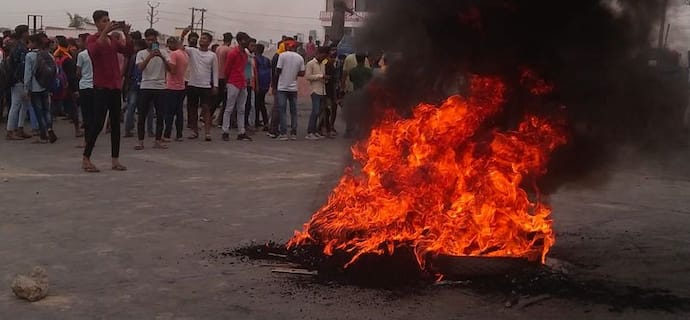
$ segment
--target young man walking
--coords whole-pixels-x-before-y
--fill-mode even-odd
[[[227,105],[223,120],[223,135],[222,137],[224,141],[229,141],[229,136],[232,111],[236,111],[236,116],[238,131],[237,140],[244,141],[253,141],[246,133],[245,120],[245,116],[247,93],[247,89],[246,69],[248,61],[248,56],[246,50],[250,39],[249,35],[243,32],[238,32],[236,38],[239,46],[235,48],[227,55],[226,66],[224,71],[227,79]]]
[[[136,57],[137,68],[142,71],[142,79],[140,87],[139,110],[137,126],[137,130],[139,142],[134,150],[144,150],[145,126],[146,118],[150,111],[152,105],[156,115],[156,124],[154,149],[168,149],[167,145],[163,144],[162,139],[165,114],[164,109],[164,99],[166,91],[166,71],[169,69],[167,53],[160,50],[160,45],[158,42],[159,33],[153,29],[149,29],[145,31],[144,37],[147,44],[147,49],[139,51]]]
[[[327,99],[326,83],[330,80],[327,74],[326,67],[327,61],[325,61],[330,51],[328,47],[320,47],[317,51],[315,57],[307,63],[306,67],[305,78],[310,82],[311,88],[312,109],[309,120],[308,129],[307,140],[318,140],[323,138],[320,134],[317,127],[319,118],[321,115],[321,108],[324,107]]]
[[[298,124],[297,113],[297,101],[298,85],[297,81],[299,76],[304,76],[305,72],[305,66],[303,58],[295,52],[297,45],[296,41],[285,41],[286,51],[279,56],[276,68],[276,73],[279,78],[277,85],[278,92],[277,97],[280,108],[280,135],[279,139],[282,141],[293,140],[297,140],[297,128]],[[288,137],[287,124],[287,106],[289,102],[291,127],[290,134]]]
[[[111,139],[112,169],[118,171],[124,171],[128,169],[119,162],[120,142],[121,94],[122,78],[118,58],[118,53],[128,56],[133,53],[133,45],[129,33],[131,26],[121,21],[117,22],[111,21],[107,11],[99,10],[94,12],[93,19],[99,32],[88,37],[87,42],[88,51],[92,62],[94,75],[94,108],[93,123],[88,124],[89,132],[82,162],[83,169],[88,172],[99,172],[90,159],[98,136],[102,130],[108,112],[110,113]],[[125,38],[124,42],[115,41],[109,34],[119,28],[123,31]]]
[[[189,139],[197,139],[199,136],[199,130],[198,125],[199,121],[198,108],[201,106],[205,129],[205,141],[212,141],[211,133],[212,120],[210,112],[211,99],[218,93],[219,76],[218,61],[216,54],[209,49],[214,37],[209,33],[202,33],[198,43],[200,48],[190,47],[190,46],[184,48],[189,57],[189,77],[187,95],[188,123],[193,132]],[[182,38],[184,38],[192,29],[189,27],[183,31]]]
[[[43,34],[35,34],[30,37],[30,45],[32,49],[26,56],[24,76],[24,86],[27,93],[26,99],[30,99],[33,108],[38,120],[40,136],[37,143],[54,143],[58,140],[53,130],[52,123],[52,118],[49,101],[50,93],[47,87],[57,78],[57,67],[55,63],[54,58],[47,50],[47,46]]]
[[[186,93],[185,78],[185,74],[189,64],[189,57],[185,50],[181,45],[180,41],[174,37],[170,37],[167,42],[168,48],[171,52],[168,67],[169,67],[166,81],[167,95],[167,99],[166,103],[168,112],[165,120],[166,122],[164,137],[169,140],[171,138],[173,119],[177,130],[175,141],[181,142],[182,140],[184,125],[183,105]]]

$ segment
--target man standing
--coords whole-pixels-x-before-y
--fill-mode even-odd
[[[238,32],[236,38],[238,43],[238,47],[234,48],[228,55],[224,72],[227,79],[227,105],[223,120],[223,135],[222,137],[224,141],[229,141],[229,136],[231,117],[234,109],[237,115],[236,119],[239,133],[236,139],[242,141],[253,141],[246,133],[245,120],[245,107],[247,96],[247,89],[246,69],[248,61],[248,56],[246,50],[250,39],[249,35],[243,32]]]
[[[79,93],[78,98],[84,126],[84,130],[87,134],[89,131],[89,125],[94,122],[93,117],[93,107],[94,103],[93,88],[93,69],[91,60],[88,51],[85,46],[86,38],[89,35],[83,36],[79,36],[83,39],[81,44],[82,50],[77,57],[77,73],[80,79],[79,82]]]
[[[141,82],[142,77],[142,73],[137,66],[136,61],[136,53],[147,48],[146,40],[140,39],[138,40],[133,40],[134,44],[134,53],[128,60],[128,65],[124,81],[125,90],[126,90],[125,100],[126,104],[125,111],[125,118],[124,122],[125,126],[125,132],[124,137],[127,138],[135,137],[131,130],[134,130],[135,124],[135,114],[138,107],[138,101]],[[147,132],[152,133],[153,120],[151,115],[150,120],[147,117]]]
[[[86,125],[90,128],[83,156],[83,168],[88,172],[99,172],[90,159],[95,143],[103,127],[108,112],[110,113],[111,139],[112,169],[118,171],[124,171],[128,169],[119,162],[120,140],[121,96],[122,77],[118,59],[118,53],[128,56],[133,53],[133,45],[129,33],[131,26],[121,21],[117,22],[111,22],[108,11],[98,10],[93,13],[93,19],[99,32],[87,38],[87,47],[92,62],[94,75],[94,111],[92,119],[94,122]],[[116,29],[121,29],[126,37],[124,43],[116,41],[108,35]]]
[[[53,130],[52,123],[52,116],[50,110],[48,85],[55,81],[57,74],[57,67],[55,63],[54,58],[47,50],[46,43],[42,34],[35,34],[30,37],[30,45],[33,50],[26,55],[24,77],[24,86],[27,93],[26,98],[30,100],[38,121],[40,133],[40,137],[36,143],[47,143],[48,138],[51,144],[58,140]]]
[[[227,81],[224,70],[225,70],[227,56],[232,49],[231,47],[234,37],[232,33],[225,33],[223,36],[223,45],[218,47],[216,54],[218,59],[219,71],[219,82],[218,95],[211,108],[211,115],[213,116],[217,110],[219,110],[218,114],[217,123],[222,126],[223,120],[223,116],[227,103],[227,86],[225,85]]]
[[[52,109],[59,110],[64,110],[72,120],[75,132],[75,137],[79,138],[83,136],[80,128],[79,115],[79,111],[75,99],[78,94],[78,81],[76,63],[75,59],[69,49],[70,46],[68,40],[63,36],[56,37],[58,46],[54,53],[55,61],[58,67],[58,70],[62,70],[67,80],[67,86],[52,95],[52,103],[59,105]]]
[[[24,81],[25,61],[28,50],[26,45],[29,39],[29,27],[25,25],[20,25],[15,28],[16,43],[14,48],[7,59],[9,59],[11,93],[11,105],[8,112],[7,131],[7,140],[21,140],[33,137],[23,130],[23,125],[26,119],[26,115],[30,108],[30,101],[25,99],[26,93],[24,85]],[[36,118],[32,115],[32,123]]]
[[[306,57],[308,61],[310,61],[316,56],[317,52],[317,47],[312,36],[309,36],[308,41],[306,45]]]
[[[257,88],[255,96],[255,100],[256,116],[255,121],[256,127],[263,126],[265,131],[269,131],[269,120],[265,100],[267,94],[271,86],[272,76],[271,60],[263,55],[265,50],[265,46],[259,43],[256,47],[256,53],[255,62],[257,73],[257,79],[256,84]],[[260,122],[260,116],[263,118]]]
[[[136,60],[137,68],[142,71],[142,79],[140,87],[140,94],[138,106],[139,113],[138,115],[137,130],[139,142],[134,150],[144,150],[145,124],[151,106],[153,105],[156,115],[156,125],[154,149],[168,149],[167,145],[163,144],[162,139],[164,120],[165,115],[163,111],[164,107],[163,100],[166,88],[166,71],[169,67],[167,62],[168,58],[167,54],[161,51],[158,41],[159,33],[153,29],[149,29],[145,31],[144,37],[147,44],[147,49],[139,51],[136,56]]]
[[[175,124],[177,133],[175,141],[180,142],[182,138],[184,127],[183,105],[186,93],[185,78],[185,74],[189,64],[189,56],[181,45],[177,38],[172,37],[167,40],[168,47],[171,52],[168,64],[168,71],[166,85],[168,91],[167,98],[167,106],[166,127],[164,137],[167,139],[171,139],[173,119],[175,119]]]
[[[184,47],[189,57],[189,77],[187,95],[188,123],[193,132],[189,139],[197,139],[199,136],[199,131],[198,124],[199,120],[198,109],[201,105],[205,128],[205,141],[212,141],[210,132],[211,130],[212,120],[210,112],[211,98],[217,94],[219,77],[218,60],[216,54],[209,50],[214,37],[209,33],[203,33],[200,38],[199,43],[199,48],[191,47]],[[191,31],[191,26],[183,31],[182,39]]]
[[[257,40],[253,38],[250,38],[248,46],[245,50],[248,57],[248,61],[245,70],[245,77],[247,81],[247,97],[245,105],[245,115],[244,120],[245,124],[245,128],[249,128],[253,125],[256,125],[253,122],[253,116],[255,112],[253,104],[254,89],[256,86],[256,64],[255,57],[254,53],[257,45]]]
[[[282,141],[293,140],[297,140],[297,126],[298,122],[297,115],[297,99],[298,87],[297,78],[305,75],[305,66],[303,58],[295,52],[297,44],[294,40],[289,40],[285,42],[286,51],[279,56],[276,68],[276,72],[278,77],[278,82],[277,86],[278,92],[277,97],[280,108],[280,135],[279,139]],[[287,107],[288,101],[290,105],[291,125],[290,137],[287,134]]]
[[[327,62],[325,60],[331,50],[327,47],[319,47],[316,55],[306,66],[305,78],[310,82],[311,88],[312,111],[309,119],[307,140],[318,140],[322,138],[317,128],[319,117],[321,114],[321,106],[325,107],[327,94],[326,87],[326,83],[329,79],[327,74],[326,67]]]

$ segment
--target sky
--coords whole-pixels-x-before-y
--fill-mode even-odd
[[[154,27],[163,33],[172,34],[175,27],[182,27],[191,24],[191,7],[207,8],[205,27],[219,33],[245,31],[257,39],[266,41],[279,39],[282,34],[293,35],[299,33],[308,35],[310,30],[317,30],[322,38],[323,31],[319,19],[319,12],[325,10],[327,0],[160,0],[151,0],[152,4],[160,2],[158,20]],[[108,10],[112,19],[125,20],[131,23],[134,29],[143,30],[148,28],[147,15],[148,8],[146,0],[0,0],[0,27],[12,27],[18,24],[25,24],[27,14],[44,15],[44,26],[67,26],[68,20],[66,12],[76,13],[89,18],[96,9]]]

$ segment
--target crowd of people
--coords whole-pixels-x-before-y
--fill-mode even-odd
[[[297,140],[298,119],[297,115],[298,79],[303,76],[309,84],[312,107],[305,139],[318,140],[337,137],[335,123],[344,93],[362,89],[374,75],[365,54],[353,54],[339,57],[336,47],[327,39],[323,46],[317,45],[311,37],[306,46],[295,39],[284,36],[272,58],[265,56],[266,48],[244,32],[223,34],[223,45],[214,45],[211,33],[197,34],[188,28],[178,37],[168,38],[165,44],[159,42],[160,35],[155,29],[148,29],[142,34],[123,21],[111,21],[108,11],[98,10],[92,15],[98,31],[94,34],[81,34],[77,40],[59,36],[52,39],[41,33],[31,34],[28,25],[17,26],[13,33],[5,33],[0,51],[0,115],[7,109],[6,140],[24,140],[34,138],[36,144],[55,143],[58,139],[53,129],[53,122],[61,116],[73,123],[75,137],[84,139],[82,167],[86,172],[100,172],[90,160],[99,135],[105,127],[111,138],[112,169],[120,172],[128,169],[119,162],[120,137],[139,139],[135,149],[144,151],[146,136],[154,138],[152,148],[166,149],[172,141],[183,141],[184,130],[190,130],[187,139],[213,140],[211,130],[214,124],[222,128],[221,140],[229,142],[232,130],[237,129],[236,140],[252,142],[252,135],[262,130],[271,138],[282,141]],[[265,105],[268,93],[275,99],[270,112]],[[32,129],[26,129],[27,121]],[[124,122],[124,134],[120,131]]]

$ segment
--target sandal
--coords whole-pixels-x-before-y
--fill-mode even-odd
[[[137,151],[139,151],[144,150],[144,146],[142,145],[137,145],[133,148]]]
[[[112,166],[112,170],[117,171],[127,171],[127,167],[124,166],[120,164]]]
[[[86,166],[88,167],[83,167],[83,170],[87,173],[99,173],[100,171],[99,169],[94,166]]]

